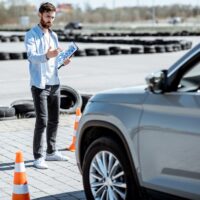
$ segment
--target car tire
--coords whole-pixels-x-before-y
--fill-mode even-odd
[[[138,190],[135,181],[132,171],[130,167],[131,165],[128,158],[122,148],[119,148],[119,144],[112,139],[105,137],[101,137],[94,141],[88,148],[85,154],[83,164],[83,183],[86,197],[91,200],[94,199],[100,199],[104,194],[103,190],[99,192],[98,196],[94,197],[95,191],[102,187],[104,188],[106,194],[108,188],[112,190],[113,194],[115,194],[117,199],[121,200],[122,199],[128,200],[133,199],[140,199]],[[99,173],[98,170],[101,170],[97,163],[97,158],[99,163],[100,161],[102,165],[108,166],[108,163],[112,165],[114,163],[116,164],[116,170],[114,174],[112,172],[112,177],[122,172],[122,175],[114,180],[114,185],[112,181],[109,177],[110,173],[107,167],[102,170],[107,170],[105,175]],[[116,183],[122,184],[127,186],[125,187],[116,187]],[[115,189],[121,192],[123,195],[120,197],[119,193]],[[111,162],[112,158],[115,162]],[[106,165],[104,161],[107,161],[107,165]],[[92,172],[94,176],[90,176]],[[95,177],[100,177],[98,182],[98,178]],[[105,184],[107,179],[107,185]],[[93,187],[92,185],[93,182]]]

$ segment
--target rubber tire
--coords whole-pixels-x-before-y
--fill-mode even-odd
[[[159,53],[165,53],[166,52],[165,47],[164,45],[156,45],[155,48],[156,52]]]
[[[76,90],[71,87],[65,85],[61,85],[60,90],[61,97],[60,98],[60,113],[67,114],[73,114],[75,113],[77,108],[81,108],[82,104],[82,100],[81,96]]]
[[[121,54],[131,54],[131,49],[127,49],[123,48],[122,50],[121,48]]]
[[[99,54],[97,50],[98,49],[92,48],[86,48],[85,51],[87,56],[98,56]]]
[[[15,108],[10,107],[6,107],[2,106],[1,108],[0,106],[0,119],[4,118],[8,118],[16,116],[15,115]]]
[[[22,60],[23,58],[23,54],[22,53],[12,52],[13,53],[9,53],[11,61],[12,60]]]
[[[135,46],[130,48],[131,50],[131,54],[140,54],[144,53],[144,47],[142,46]]]
[[[77,50],[74,55],[74,56],[81,57],[86,56],[86,54],[85,50]]]
[[[10,38],[5,36],[4,35],[1,39],[2,42],[10,42]]]
[[[19,42],[19,37],[17,36],[11,36],[10,38],[10,42]]]
[[[27,56],[27,52],[22,52],[23,58],[23,59],[27,59],[28,57]]]
[[[9,53],[5,52],[0,52],[0,60],[10,60],[10,56]]]
[[[29,111],[31,112],[27,112],[23,114],[23,118],[35,118],[36,116],[36,115],[35,111]]]
[[[92,96],[92,94],[81,94],[82,101],[81,112],[83,112],[85,108],[85,107],[87,104],[89,100]]]
[[[147,46],[146,44],[144,47],[144,53],[156,53],[155,47],[151,45]]]
[[[94,198],[91,191],[90,187],[89,178],[89,171],[92,159],[94,158],[94,156],[100,152],[105,150],[110,152],[115,155],[115,156],[120,162],[123,168],[127,182],[126,182],[128,190],[126,200],[131,200],[135,199],[139,200],[139,193],[137,189],[136,184],[134,180],[134,176],[131,169],[130,168],[131,165],[128,158],[122,148],[119,148],[119,144],[112,139],[110,138],[105,137],[101,137],[94,141],[88,148],[85,154],[83,162],[83,182],[85,194],[87,198],[88,199],[93,200]]]
[[[110,53],[108,49],[97,49],[97,50],[100,56],[101,55],[110,55]]]
[[[15,108],[16,112],[16,114],[19,118],[19,116],[22,117],[23,117],[25,113],[34,111],[35,109],[34,110],[34,105],[33,100],[18,100],[14,101],[12,104],[11,102],[11,106]]]
[[[117,46],[112,46],[108,48],[110,49],[109,50],[111,55],[117,55],[121,54],[121,48]]]

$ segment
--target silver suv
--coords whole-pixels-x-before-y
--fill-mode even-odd
[[[133,87],[121,89],[116,89],[100,93],[92,97],[85,109],[78,128],[76,157],[79,168],[83,176],[83,182],[86,196],[88,200],[130,200],[147,199],[150,197],[164,199],[164,197],[176,199],[185,199],[200,200],[200,45],[198,45],[188,52],[167,70],[163,70],[146,77],[147,85],[138,87]]]

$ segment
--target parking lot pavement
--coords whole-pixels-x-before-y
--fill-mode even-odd
[[[66,162],[66,161],[59,162],[51,161],[48,162],[49,169],[44,170],[40,170],[33,167],[32,144],[33,133],[34,123],[35,119],[20,119],[4,121],[0,121],[0,148],[1,146],[0,155],[0,200],[6,200],[11,199],[12,195],[13,187],[13,183],[15,155],[16,151],[21,150],[23,153],[30,196],[32,200],[65,200],[63,199],[72,200],[85,200],[85,197],[82,184],[82,178],[79,172],[78,168],[76,164],[75,153],[65,150],[70,144],[72,139],[73,131],[73,124],[75,119],[75,115],[61,115],[61,117],[57,139],[57,146],[58,150],[62,151],[62,154],[70,157],[70,160]]]

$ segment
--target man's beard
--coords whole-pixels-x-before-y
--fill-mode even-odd
[[[52,25],[52,23],[50,22],[45,22],[41,16],[40,23],[43,28],[49,29]]]

